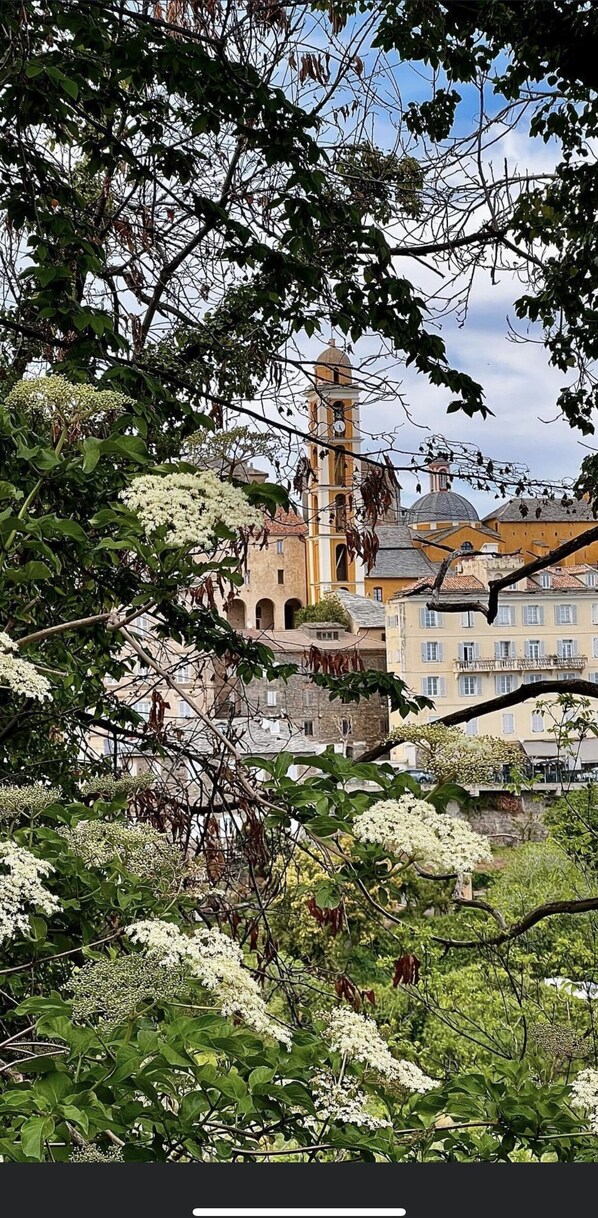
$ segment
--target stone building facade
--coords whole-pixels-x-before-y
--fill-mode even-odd
[[[306,548],[307,525],[295,511],[284,512],[280,508],[273,519],[266,518],[267,539],[265,544],[253,544],[248,547],[244,584],[226,611],[227,619],[236,630],[285,630],[293,627],[295,612],[307,604]]]
[[[257,639],[271,649],[278,664],[296,664],[300,671],[287,680],[262,678],[242,686],[232,674],[216,676],[216,712],[219,716],[248,717],[266,727],[276,737],[283,728],[288,737],[286,748],[293,751],[293,738],[313,741],[314,751],[321,751],[321,745],[330,745],[347,756],[358,756],[384,738],[388,731],[388,700],[377,695],[352,704],[330,699],[327,690],[316,685],[309,679],[314,667],[309,659],[312,647],[329,656],[359,657],[366,668],[386,671],[386,649],[382,630],[378,627],[348,632],[334,622],[318,622],[288,631],[245,632],[249,637]]]

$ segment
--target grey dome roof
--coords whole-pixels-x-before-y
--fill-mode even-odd
[[[426,522],[475,522],[479,521],[478,513],[474,507],[467,499],[453,491],[443,490],[428,493],[417,500],[407,509],[406,522],[413,525]]]

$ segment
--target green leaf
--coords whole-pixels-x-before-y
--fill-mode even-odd
[[[36,1116],[28,1119],[21,1128],[20,1142],[25,1157],[40,1161],[44,1160],[44,1144],[46,1139],[50,1137],[55,1127],[54,1119],[47,1117]]]
[[[84,456],[83,465],[84,472],[92,472],[95,468],[100,458],[101,452],[100,442],[95,437],[88,437],[83,444],[83,452]]]

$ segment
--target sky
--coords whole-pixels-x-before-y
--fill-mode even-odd
[[[493,284],[488,273],[480,270],[471,289],[467,319],[462,326],[453,314],[430,326],[443,336],[451,363],[482,384],[492,417],[470,419],[463,413],[445,414],[450,394],[431,387],[425,378],[411,370],[399,368],[393,374],[408,405],[410,420],[406,416],[399,398],[369,402],[362,409],[362,423],[365,433],[396,431],[395,447],[416,453],[424,437],[440,433],[449,440],[471,442],[496,461],[514,461],[527,466],[534,479],[575,480],[583,457],[592,449],[592,437],[584,437],[557,416],[555,400],[566,379],[562,373],[551,367],[537,331],[530,341],[514,341],[509,322],[523,338],[526,327],[515,318],[514,302],[527,288],[511,272],[502,272]],[[559,147],[528,135],[529,114],[513,129],[506,129],[481,156],[486,170],[491,164],[498,177],[507,163],[511,174],[550,174],[556,162]],[[420,65],[397,64],[393,71],[403,99],[429,97],[428,71]],[[458,110],[455,137],[471,132],[480,102],[477,89],[460,87],[463,99]],[[400,259],[397,267],[425,291],[438,290],[439,278],[415,261]],[[391,112],[376,114],[375,139],[381,146],[392,147],[396,132]],[[466,495],[483,515],[494,507],[494,496],[455,481],[454,489]],[[356,367],[379,349],[376,340],[363,339],[357,344],[351,357]],[[416,477],[409,473],[399,475],[403,490],[403,502],[408,505],[416,496]],[[317,337],[306,345],[305,354],[312,357],[322,345]],[[488,214],[479,210],[470,228],[478,228]],[[500,108],[503,101],[486,95],[486,106]],[[403,464],[400,455],[394,455],[394,464]],[[377,447],[366,441],[364,449]]]

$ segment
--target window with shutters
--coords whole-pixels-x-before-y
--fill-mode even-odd
[[[149,719],[150,711],[150,702],[143,700],[135,703],[134,708],[140,716],[141,715],[145,719]]]
[[[462,642],[459,647],[460,653],[460,659],[465,662],[470,663],[476,659],[477,653],[477,644],[473,642]]]
[[[504,735],[509,735],[514,733],[515,729],[515,718],[513,713],[506,713],[502,715],[502,731]]]
[[[531,716],[531,729],[533,733],[544,732],[544,719],[542,714],[538,712],[534,712]]]
[[[532,684],[540,682],[546,679],[545,674],[536,672],[526,672],[523,679],[524,684]]]
[[[547,572],[540,572],[540,586],[543,588],[550,588],[552,585],[552,576]]]
[[[502,673],[495,676],[495,691],[497,695],[511,693],[516,687],[516,682],[514,674],[506,673]]]
[[[466,611],[461,614],[461,626],[464,628],[473,628],[475,624],[475,615],[473,611]]]
[[[576,641],[570,638],[564,639],[558,641],[558,655],[562,658],[572,658],[577,653]]]
[[[559,673],[559,679],[563,681],[569,681],[578,679],[578,674],[574,671],[563,671]]]
[[[445,684],[444,679],[437,676],[423,677],[422,686],[422,691],[427,697],[434,698],[444,696],[445,690]]]
[[[303,704],[304,708],[313,708],[316,704],[316,690],[308,688],[303,690]]]
[[[272,689],[268,689],[266,693],[266,702],[267,706],[271,707],[275,707],[277,704],[277,691]]]
[[[459,677],[459,692],[461,696],[467,697],[476,696],[479,694],[480,690],[479,678],[475,676],[465,675]]]
[[[494,624],[496,626],[515,625],[515,606],[500,606]]]
[[[561,604],[556,606],[555,607],[555,620],[557,624],[575,624],[577,620],[577,610],[575,605],[567,604]]]
[[[598,683],[598,671],[593,671],[588,674],[588,676],[589,680],[595,683]]]
[[[188,718],[192,716],[192,709],[189,705],[185,700],[180,700],[178,706],[178,716],[181,718]]]
[[[182,684],[185,684],[189,682],[189,664],[182,664],[177,667],[175,676],[177,681]]]
[[[592,624],[598,625],[598,603],[592,603]]]
[[[594,657],[598,657],[598,637],[594,637],[593,640],[593,649],[592,653]]]
[[[441,658],[440,645],[434,641],[426,641],[423,645],[423,650],[422,657],[425,662],[438,662]]]
[[[588,571],[585,576],[585,580],[586,586],[591,587],[596,587],[598,582],[598,575],[596,571]]]
[[[501,640],[495,644],[495,653],[497,658],[504,659],[514,658],[515,653],[515,646],[513,642],[509,640]]]
[[[530,625],[542,625],[544,622],[544,611],[542,606],[534,604],[528,604],[523,607],[523,624]]]
[[[425,608],[422,611],[422,624],[424,628],[438,628],[441,624],[441,616],[438,611]]]
[[[543,645],[541,640],[534,639],[526,641],[526,656],[531,659],[536,660],[540,659],[543,654]]]

